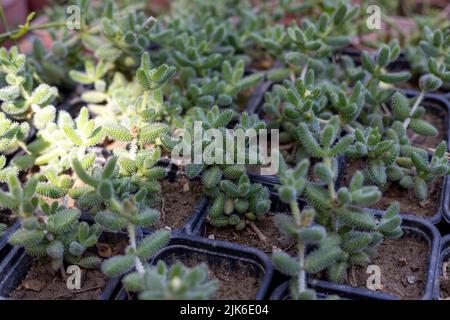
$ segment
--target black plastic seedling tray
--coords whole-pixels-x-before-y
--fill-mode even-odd
[[[266,298],[273,273],[272,263],[268,257],[257,250],[226,242],[203,238],[193,235],[185,235],[179,234],[172,237],[168,246],[160,251],[152,260],[151,264],[155,265],[160,260],[164,260],[169,266],[177,261],[185,261],[194,255],[198,255],[199,259],[209,265],[223,265],[228,264],[230,268],[233,272],[242,272],[261,279],[260,286],[254,299],[259,300]],[[128,295],[125,289],[121,287],[116,299],[121,300],[128,299]]]

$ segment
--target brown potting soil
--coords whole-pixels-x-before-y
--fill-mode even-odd
[[[429,247],[426,241],[421,237],[417,235],[405,234],[401,239],[387,239],[378,247],[378,256],[372,260],[370,264],[379,266],[381,270],[381,291],[389,293],[400,297],[403,299],[419,299],[423,296],[425,289],[428,266]],[[366,288],[366,283],[369,276],[366,267],[353,267],[348,272],[347,283],[357,287]]]
[[[19,300],[94,300],[100,295],[106,284],[107,280],[106,276],[99,270],[90,270],[82,269],[82,276],[81,289],[78,290],[74,289],[72,290],[67,288],[67,280],[62,277],[60,273],[55,273],[52,269],[49,259],[34,259],[27,275],[18,288],[11,293],[10,297]]]
[[[405,189],[394,183],[390,186],[388,190],[383,193],[383,196],[379,202],[372,207],[383,210],[387,209],[392,202],[397,201],[400,203],[400,211],[403,213],[421,217],[431,217],[437,213],[440,205],[441,195],[443,188],[443,179],[441,178],[428,184],[429,192],[429,198],[419,203],[416,197],[413,189]]]
[[[383,196],[380,201],[373,206],[373,208],[384,210],[388,208],[394,201],[398,201],[400,204],[400,211],[403,213],[423,217],[429,217],[436,214],[440,205],[441,192],[443,187],[443,179],[441,178],[428,184],[429,196],[425,201],[419,202],[415,195],[414,190],[402,188],[396,183],[392,183],[388,189],[383,192]],[[362,170],[365,166],[365,160],[360,158],[355,159],[347,159],[342,182],[342,186],[348,186],[353,175],[358,170]]]
[[[295,250],[295,242],[280,233],[274,222],[275,213],[269,213],[259,221],[254,222],[255,225],[266,238],[265,241],[261,240],[253,229],[248,224],[245,229],[241,231],[237,231],[232,227],[218,228],[207,224],[204,235],[206,237],[213,238],[217,240],[227,241],[256,248],[270,255],[274,250],[281,249],[285,251]]]
[[[207,263],[199,256],[194,254],[184,258],[181,262],[185,265],[192,268],[202,263],[206,263],[208,265],[209,273],[209,279],[215,279],[218,281],[219,287],[215,297],[218,300],[254,300],[261,284],[261,278],[252,274],[252,273],[247,265],[241,262],[233,262],[233,266],[225,257],[220,263]]]
[[[10,293],[10,298],[20,300],[96,300],[105,288],[108,279],[100,270],[90,269],[82,269],[81,286],[80,290],[74,289],[72,290],[67,288],[67,278],[62,276],[61,272],[56,272],[52,269],[50,259],[46,258],[38,259],[32,261],[31,267],[24,279],[15,290]],[[123,253],[127,245],[127,241],[123,240],[119,240],[111,244],[102,243],[102,242],[97,243],[96,250],[97,254],[102,258],[106,258]]]
[[[447,127],[445,122],[446,118],[440,113],[434,110],[427,109],[426,114],[421,118],[424,120],[433,125],[438,131],[438,135],[434,136],[422,136],[415,134],[412,130],[408,130],[408,135],[411,139],[411,143],[415,146],[434,149],[436,146],[446,138],[446,131]]]
[[[196,205],[202,196],[202,187],[200,181],[191,181],[185,177],[179,177],[176,181],[172,182],[168,180],[164,180],[161,182],[162,190],[162,198],[160,206],[161,218],[153,225],[157,228],[169,228],[172,230],[180,228],[187,222],[187,220],[191,215]]]

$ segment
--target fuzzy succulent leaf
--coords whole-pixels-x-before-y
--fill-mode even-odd
[[[146,261],[156,254],[156,253],[167,245],[170,239],[170,232],[166,230],[158,230],[153,233],[142,240],[138,246],[136,251],[136,255],[142,260]]]

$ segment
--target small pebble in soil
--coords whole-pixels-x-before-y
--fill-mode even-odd
[[[397,261],[399,261],[399,265],[401,266],[405,266],[407,262],[405,258],[401,258]]]
[[[408,284],[414,284],[416,281],[416,277],[414,276],[407,276],[407,280]]]

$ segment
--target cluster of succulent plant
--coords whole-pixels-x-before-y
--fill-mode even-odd
[[[0,192],[0,202],[3,207],[12,211],[21,221],[21,227],[10,236],[9,243],[23,247],[26,252],[34,256],[48,256],[51,260],[52,267],[56,270],[62,267],[64,262],[75,263],[85,268],[94,268],[100,264],[100,259],[96,256],[84,256],[85,251],[96,244],[101,231],[97,225],[90,226],[85,222],[79,222],[81,213],[78,209],[65,207],[56,201],[48,202],[36,191],[39,184],[38,178],[32,178],[22,187],[20,182],[15,175],[10,175],[8,181],[9,192]]]
[[[235,137],[228,132],[227,127],[232,119],[234,112],[230,109],[221,112],[215,105],[211,110],[206,112],[201,108],[195,109],[194,121],[200,121],[204,130],[213,129],[219,131],[221,141],[204,141],[201,146],[206,152],[210,147],[213,153],[209,159],[203,159],[203,164],[186,164],[186,174],[191,179],[201,176],[203,192],[211,201],[208,218],[210,223],[217,227],[235,226],[236,230],[242,230],[249,224],[255,227],[253,222],[260,218],[269,211],[271,202],[268,188],[259,183],[252,183],[247,173],[245,164],[249,164],[249,140],[243,142],[244,153],[237,151],[241,147],[234,141]],[[265,128],[265,124],[259,120],[257,116],[249,116],[245,111],[234,128],[240,130],[254,129],[256,134],[261,129]],[[190,151],[195,152],[199,146],[194,142]],[[232,146],[232,150],[228,150],[228,145]],[[191,130],[192,136],[196,133]],[[239,159],[240,155],[244,158]]]
[[[430,74],[440,79],[444,85],[447,89],[450,79],[450,62],[448,58],[450,50],[450,32],[446,29],[440,29],[432,30],[427,26],[425,26],[422,32],[418,46],[410,46],[405,51],[405,56],[411,64],[411,70],[416,75]],[[435,84],[436,90],[439,86],[439,81],[435,79],[436,85]]]
[[[128,291],[137,293],[139,300],[207,300],[212,298],[218,289],[217,280],[208,280],[208,269],[206,265],[202,264],[193,268],[185,267],[182,263],[178,262],[168,267],[164,261],[159,260],[156,266],[146,267],[144,273],[135,272],[124,277],[123,282],[125,287]]]
[[[183,165],[182,171],[189,179],[200,179],[208,204],[207,222],[213,226],[239,231],[249,227],[265,242],[257,222],[270,211],[273,193],[266,185],[254,181],[249,173],[251,141],[239,146],[227,129],[248,130],[279,129],[281,142],[278,194],[279,199],[290,206],[290,214],[276,214],[275,223],[282,233],[297,242],[295,258],[279,250],[272,255],[276,269],[291,277],[291,298],[314,299],[318,295],[307,286],[307,274],[326,274],[331,281],[342,282],[351,265],[369,265],[383,239],[402,237],[400,206],[395,202],[384,212],[370,210],[394,184],[414,192],[418,202],[428,199],[431,184],[450,173],[446,142],[431,146],[417,145],[414,136],[433,137],[440,133],[434,125],[425,120],[426,109],[423,105],[428,93],[447,88],[450,81],[450,31],[440,24],[420,27],[421,33],[404,52],[411,65],[407,71],[391,68],[401,57],[402,49],[397,39],[377,46],[376,52],[362,51],[359,64],[340,51],[350,45],[364,21],[366,4],[354,7],[350,1],[278,1],[276,8],[268,2],[237,1],[175,0],[169,15],[149,18],[142,3],[106,1],[93,5],[87,0],[72,1],[83,13],[77,30],[67,31],[65,11],[58,6],[48,10],[50,34],[53,42],[48,50],[40,40],[35,40],[30,53],[26,55],[16,46],[0,49],[0,182],[8,185],[0,194],[0,205],[20,220],[20,227],[8,240],[35,257],[48,256],[55,270],[68,263],[87,268],[100,268],[109,277],[121,276],[126,289],[141,299],[210,299],[217,291],[217,281],[209,281],[206,266],[188,268],[178,263],[170,266],[152,260],[156,253],[169,243],[170,231],[151,229],[160,216],[157,206],[161,199],[161,182],[167,170],[157,164],[160,159],[180,146],[174,137],[183,129],[193,138],[196,123],[200,121],[202,130],[214,129],[221,138],[184,144],[182,156],[191,156],[201,148],[208,155],[200,163]],[[87,251],[95,246],[104,231],[126,234],[130,243],[122,254],[103,260]],[[258,115],[244,112],[250,94],[264,79],[275,82],[264,94],[263,106]],[[339,158],[363,160],[364,166],[349,175],[346,184],[339,180]],[[414,76],[418,78],[419,92],[412,98],[399,89]],[[18,30],[0,35],[0,40],[21,38],[27,31],[38,29],[27,24]],[[149,227],[153,232],[142,238],[139,229]],[[83,213],[92,216],[89,224],[81,218]],[[0,237],[5,233],[7,226],[0,224]],[[233,149],[224,150],[231,141]],[[74,97],[78,103],[67,103]]]
[[[336,142],[339,131],[339,122],[335,116],[323,127],[317,136],[303,122],[298,128],[298,134],[301,141],[311,155],[320,159],[314,166],[314,171],[320,182],[309,181],[306,175],[309,165],[309,160],[302,160],[295,169],[288,169],[285,163],[281,165],[279,195],[280,199],[291,206],[292,217],[283,215],[277,217],[277,224],[282,232],[296,239],[299,251],[296,260],[283,252],[275,253],[273,258],[276,266],[282,272],[293,277],[291,292],[292,297],[310,299],[315,297],[313,292],[306,289],[305,272],[316,274],[325,271],[329,280],[336,282],[342,282],[349,267],[353,265],[367,265],[377,253],[376,249],[384,238],[399,238],[402,234],[398,203],[394,203],[378,220],[374,212],[365,209],[380,200],[382,193],[376,186],[364,185],[364,175],[358,171],[354,174],[348,186],[335,187],[337,169],[334,157],[344,153],[346,149],[352,146],[354,138],[350,133]],[[300,196],[304,197],[309,207],[300,212],[297,202]],[[313,248],[306,253],[306,245]]]
[[[32,66],[28,63],[25,55],[19,52],[18,48],[14,46],[9,51],[3,47],[0,51],[0,66],[2,82],[2,88],[0,92],[0,100],[2,101],[1,110],[13,119],[26,119],[40,113],[45,108],[49,107],[50,103],[57,97],[58,91],[56,87],[52,87],[46,84],[37,82],[34,78]]]

